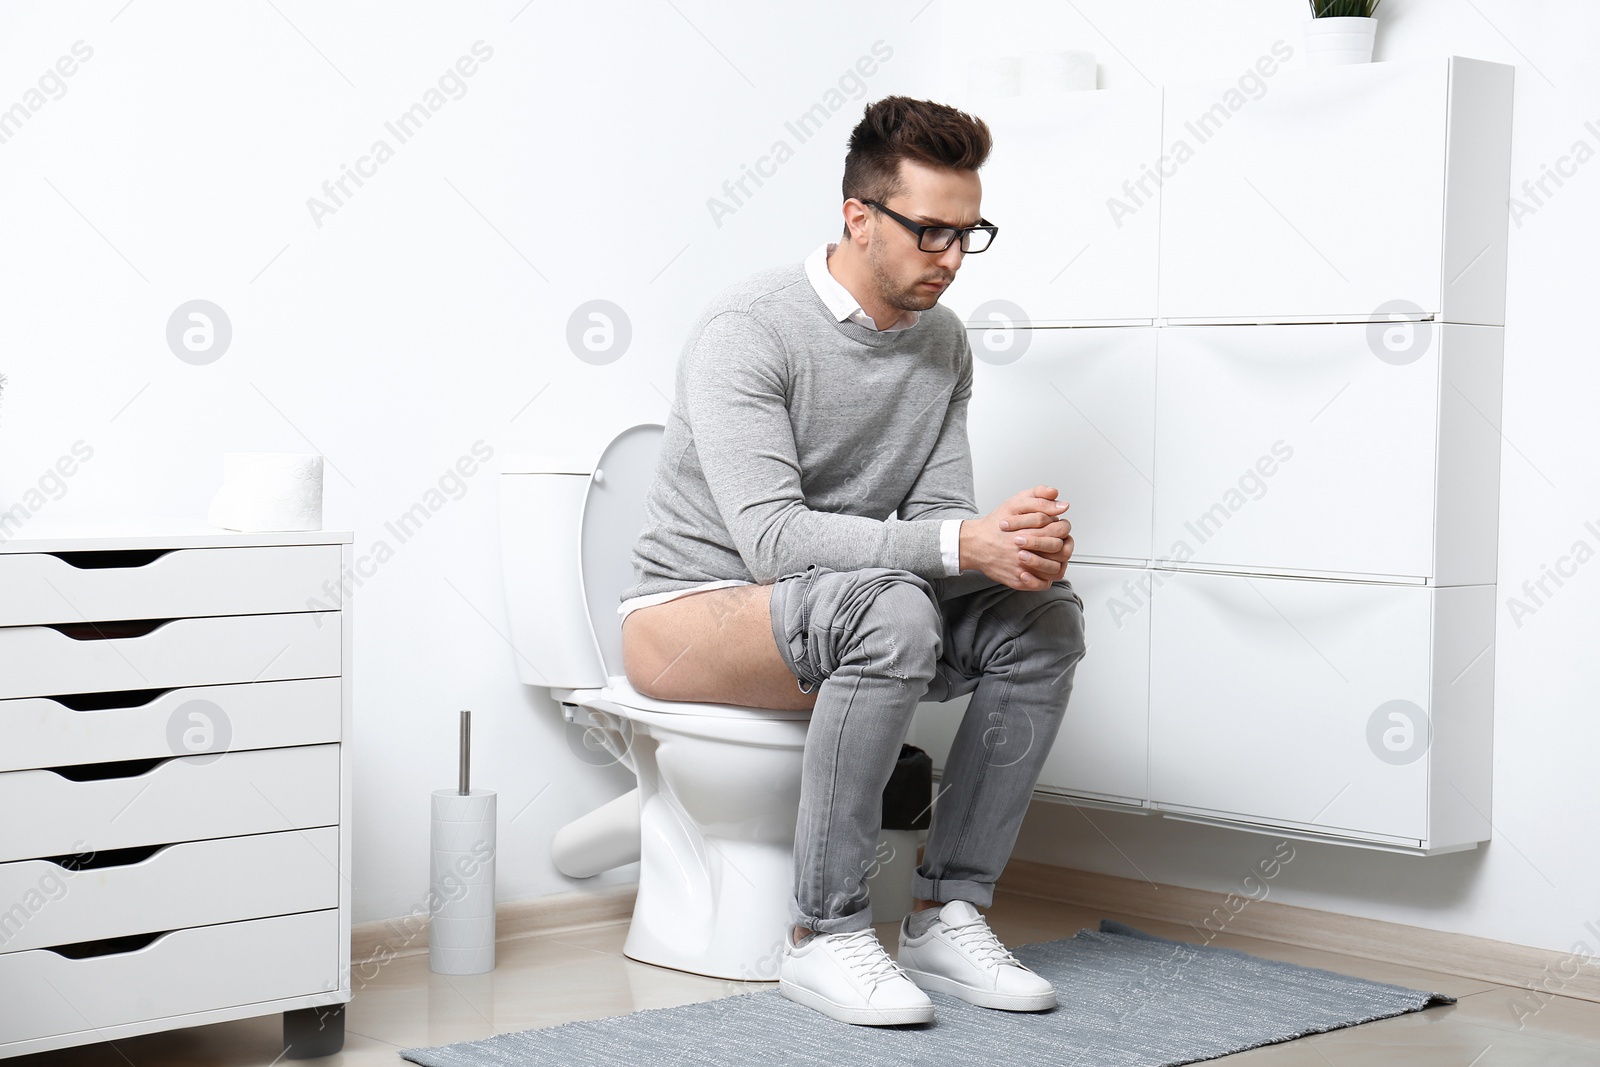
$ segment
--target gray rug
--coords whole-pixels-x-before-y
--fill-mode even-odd
[[[1104,1067],[1169,1067],[1455,1002],[1451,997],[1255,957],[1238,951],[1159,938],[1111,920],[1101,920],[1099,932],[1085,928],[1072,938],[1015,947],[1014,956],[1056,985],[1059,1007],[1043,1013],[1015,1013],[979,1008],[942,993],[930,993],[937,1012],[933,1024],[869,1028],[834,1022],[770,989],[700,1003],[537,1029],[433,1048],[402,1050],[401,1056],[425,1067],[501,1067],[505,1065],[685,1064],[689,1067],[745,1067],[762,1064],[940,1065],[996,1062]]]

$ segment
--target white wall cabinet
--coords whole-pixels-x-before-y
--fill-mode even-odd
[[[948,301],[972,326],[993,326],[1004,311],[988,302],[1000,300],[1021,310],[1025,324],[1044,325],[1092,322],[1150,322],[1156,316],[1157,258],[1160,185],[1143,173],[1160,152],[1161,91],[1147,88],[1071,94],[1054,101],[1018,98],[989,101],[980,111],[994,138],[991,156],[980,171],[984,216],[1001,228],[993,248],[965,260]],[[1108,198],[1127,198],[1123,183],[1143,181],[1145,191],[1132,194],[1140,202],[1130,211],[1111,211]]]
[[[973,395],[968,408],[969,436],[973,441],[974,483],[979,511],[986,513],[1017,492],[1044,483],[1058,488],[1077,538],[1075,559],[1143,562],[1150,559],[1156,405],[1157,331],[1151,327],[1007,330],[1011,350],[986,348],[989,330],[968,330],[975,357]]]
[[[1145,568],[1106,566],[1077,562],[1070,564],[1068,578],[1084,603],[1086,653],[1075,670],[1073,690],[1059,734],[1040,774],[1038,788],[1046,793],[1141,806],[1148,794],[1149,670],[1152,612],[1139,604],[1146,590]]]
[[[1056,121],[997,106],[995,188],[1038,215],[1020,220],[1050,240],[994,247],[994,288],[967,295],[1030,304],[1031,329],[1003,331],[968,315],[977,370],[968,421],[978,502],[984,512],[1027,485],[1056,484],[1070,503],[1076,549],[1068,574],[1086,603],[1086,652],[1064,724],[1038,783],[1039,793],[1256,831],[1428,855],[1489,840],[1504,293],[1512,67],[1449,56],[1436,60],[1276,72],[1255,99],[1227,97],[1231,84],[1170,86],[1160,92],[1164,167],[1154,250],[1132,238],[1114,246],[1127,276],[1098,280],[1077,305],[1037,282],[1056,273],[1054,221],[1105,203],[1114,169],[1140,174],[1151,114],[1118,94],[1076,93]],[[941,766],[961,710],[926,705],[915,735]],[[1078,131],[1083,138],[1000,150],[1019,131]],[[1141,325],[1132,311],[1154,269],[1160,296],[1153,321]],[[1125,150],[1115,165],[1085,147],[1093,132]],[[1125,284],[1130,302],[1119,304],[1104,291]]]
[[[995,135],[991,157],[980,172],[985,216],[1002,227],[994,249],[966,261],[948,302],[974,327],[1007,321],[1008,305],[1034,326],[1178,322],[1361,321],[1393,314],[1485,325],[1503,325],[1513,67],[1460,56],[1321,69],[1279,70],[1254,97],[1239,93],[1237,81],[1068,94],[1058,100],[993,99],[977,110]]]
[[[1414,306],[1417,315],[1465,323],[1503,324],[1509,177],[1512,67],[1460,57],[1279,72],[1260,95],[1231,110],[1225,101],[1235,82],[1167,86],[1164,94],[1162,143],[1169,154],[1181,143],[1189,152],[1163,186],[1160,237],[1160,316],[1167,319],[1211,321],[1364,320],[1395,300]]]
[[[1493,586],[1423,587],[1229,574],[1160,572],[1152,604],[1150,695],[1150,801],[1161,809],[1222,821],[1246,820],[1423,851],[1445,851],[1487,839],[1489,796],[1483,756],[1488,752],[1494,608]]]
[[[1495,512],[1498,498],[1501,329],[1425,322],[1171,327],[1161,330],[1157,380],[1154,532],[1155,558],[1260,571],[1462,584],[1494,582],[1498,526],[1482,518]],[[1395,331],[1410,337],[1410,351],[1392,352],[1381,340]]]
[[[160,536],[27,535],[0,544],[0,813],[0,984],[0,1058],[174,1028],[283,1012],[286,1053],[296,1058],[338,1051],[350,987],[350,617],[340,598],[352,534],[345,532],[234,534],[208,529]]]

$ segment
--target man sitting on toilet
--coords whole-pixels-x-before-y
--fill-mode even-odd
[[[1023,489],[987,516],[977,515],[966,424],[974,361],[961,318],[937,302],[968,254],[985,250],[998,230],[981,218],[979,170],[992,142],[984,122],[937,102],[890,96],[870,105],[850,138],[843,179],[844,234],[799,263],[762,271],[718,294],[695,323],[678,364],[674,397],[633,563],[638,580],[623,598],[642,602],[623,621],[623,649],[629,683],[651,698],[812,710],[804,752],[791,914],[779,976],[782,994],[840,1021],[871,1026],[931,1021],[930,989],[998,1010],[1054,1008],[1055,989],[1007,952],[983,919],[1065,711],[1084,644],[1083,604],[1064,575],[1074,542],[1052,486]],[[897,964],[873,932],[866,880],[878,842],[883,794],[917,703],[972,695],[947,761],[915,883],[916,910],[901,923]],[[1017,426],[1039,443],[1039,466],[1056,463],[1047,426]]]

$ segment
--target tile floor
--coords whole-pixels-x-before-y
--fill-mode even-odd
[[[20,1067],[265,1067],[275,1063],[306,1062],[333,1067],[404,1067],[399,1048],[455,1042],[506,1032],[718,998],[770,986],[709,979],[634,962],[620,955],[626,924],[613,924],[501,943],[495,972],[476,976],[432,976],[425,955],[393,959],[360,989],[347,1011],[347,1041],[342,1055],[313,1061],[281,1061],[281,1024],[278,1016],[218,1024],[21,1057],[7,1062]],[[1523,991],[1471,979],[1223,933],[1212,943],[1262,956],[1453,995],[1457,1004],[1313,1036],[1208,1062],[1229,1067],[1493,1067],[1600,1065],[1600,1004],[1554,996],[1520,1026],[1511,1004],[1528,1002]],[[1108,916],[1161,936],[1197,941],[1193,930],[1139,918],[1074,908],[1001,891],[988,915],[993,929],[1008,946],[1068,937]],[[894,953],[895,923],[878,924],[879,939]],[[818,1016],[819,1025],[838,1025]]]

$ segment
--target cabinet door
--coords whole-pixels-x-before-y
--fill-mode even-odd
[[[1440,269],[1443,234],[1448,63],[1444,59],[1413,63],[1394,62],[1277,73],[1256,93],[1242,93],[1237,81],[1168,86],[1163,111],[1164,184],[1162,188],[1160,313],[1163,317],[1243,320],[1366,317],[1390,301],[1404,300],[1424,312],[1440,312]]]
[[[1147,766],[1150,629],[1149,593],[1152,571],[1145,568],[1101,566],[1072,562],[1066,575],[1084,603],[1086,653],[1076,668],[1065,717],[1037,785],[1055,792],[1142,804],[1147,795]]]
[[[1161,333],[1156,394],[1154,541],[1156,557],[1269,571],[1423,577],[1433,575],[1434,476],[1440,336],[1435,324],[1417,324],[1432,335],[1412,338],[1422,351],[1403,363],[1389,347],[1381,359],[1372,348],[1368,331],[1409,327],[1368,324],[1166,327]]]
[[[986,513],[1019,491],[1043,484],[1054,486],[1070,506],[1065,515],[1072,524],[1076,558],[1149,560],[1156,397],[1156,328],[1149,327],[1007,330],[1008,347],[991,347],[991,331],[968,330],[975,360],[973,397],[969,403],[968,424],[978,508]]]
[[[1405,586],[1171,571],[1156,584],[1152,600],[1150,711],[1150,799],[1162,806],[1416,844],[1426,838],[1431,590]]]
[[[1160,185],[1144,172],[1160,151],[1160,91],[1154,88],[1073,93],[1051,100],[1020,98],[985,101],[981,116],[994,136],[991,155],[980,171],[983,216],[1000,228],[993,248],[965,259],[949,295],[949,304],[975,326],[991,322],[989,301],[1005,301],[1035,325],[1094,320],[1151,320],[1155,316]],[[1112,210],[1108,196],[1125,197],[1123,185],[1144,182],[1125,209]]]

